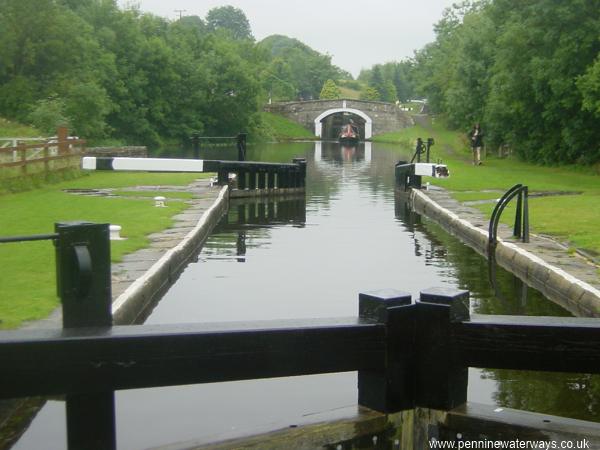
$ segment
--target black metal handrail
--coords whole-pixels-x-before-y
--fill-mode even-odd
[[[529,243],[529,228],[528,205],[528,187],[521,184],[517,184],[508,190],[500,199],[493,210],[490,221],[488,231],[488,256],[492,255],[497,244],[497,230],[500,218],[502,213],[510,201],[516,196],[518,196],[517,205],[517,209],[513,233],[514,237],[522,237],[522,242]]]
[[[521,238],[524,243],[529,242],[529,225],[528,202],[528,187],[521,184],[517,184],[511,188],[500,198],[493,211],[490,220],[488,232],[488,277],[491,284],[494,289],[496,296],[502,296],[497,283],[496,266],[495,251],[497,244],[497,230],[500,218],[502,213],[510,201],[517,196],[517,201],[515,219],[513,230],[513,236]]]
[[[426,143],[419,137],[417,140],[415,152],[410,162],[411,164],[414,163],[415,159],[417,160],[417,164],[421,162],[421,156],[424,152],[426,155],[426,162],[429,163],[430,161],[430,150],[434,143],[434,138],[428,138]]]
[[[245,161],[246,158],[247,134],[242,132],[237,134],[236,136],[200,136],[198,132],[193,132],[191,138],[194,154],[195,159],[199,159],[200,151],[200,142],[203,141],[232,140],[236,140],[236,145],[238,152],[238,161]]]
[[[27,242],[32,241],[51,240],[55,240],[58,238],[58,234],[54,233],[55,234],[42,234],[22,236],[14,236],[0,237],[0,244],[4,243]]]

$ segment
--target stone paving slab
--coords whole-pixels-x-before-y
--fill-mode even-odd
[[[142,249],[130,254],[123,256],[122,261],[123,263],[127,262],[131,262],[151,260],[154,261],[160,258],[165,252],[155,249]]]
[[[171,238],[171,239],[156,240],[150,243],[151,248],[156,249],[168,249],[172,248],[178,244],[181,240],[182,239],[175,239]]]
[[[113,263],[111,266],[111,273],[116,274],[121,273],[125,271],[144,271],[151,267],[154,261],[149,259],[142,260],[134,261],[130,261],[123,263]]]

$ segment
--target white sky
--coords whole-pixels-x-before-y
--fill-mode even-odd
[[[243,10],[248,18],[255,38],[259,40],[273,34],[281,34],[298,39],[319,52],[331,55],[333,63],[357,76],[361,68],[369,68],[374,64],[397,60],[413,56],[413,51],[434,40],[433,26],[441,17],[444,9],[457,0],[374,0],[362,1],[352,0],[338,1],[316,0],[203,0],[118,0],[118,5],[137,4],[142,11],[149,12],[172,20],[179,17],[178,9],[185,10],[184,15],[196,15],[203,18],[210,9],[218,6],[231,5]]]

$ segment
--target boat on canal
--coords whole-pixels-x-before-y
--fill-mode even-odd
[[[338,138],[339,142],[343,144],[354,144],[358,143],[360,137],[359,135],[358,128],[354,125],[352,123],[348,123],[341,128]]]

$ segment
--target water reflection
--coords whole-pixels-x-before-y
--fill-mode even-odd
[[[260,200],[251,201],[245,200],[231,200],[229,213],[222,218],[217,226],[212,238],[202,253],[203,260],[232,259],[230,252],[233,247],[232,243],[227,241],[235,237],[235,261],[240,262],[246,262],[247,240],[259,234],[264,237],[269,235],[267,230],[272,227],[287,225],[301,228],[305,225],[306,217],[306,203],[304,195],[295,198]],[[248,234],[250,230],[254,230],[255,234]],[[223,236],[215,240],[214,236]]]
[[[346,144],[338,144],[337,142],[317,141],[314,144],[314,161],[318,162],[324,160],[330,162],[358,162],[360,161],[371,162],[372,156],[372,142],[362,142],[350,145]]]

